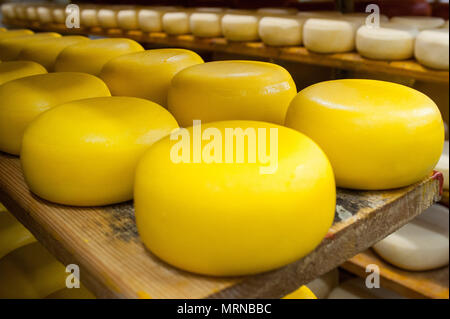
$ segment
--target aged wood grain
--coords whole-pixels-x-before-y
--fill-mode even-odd
[[[380,270],[380,282],[383,287],[388,288],[408,298],[424,298],[449,299],[449,267],[447,266],[436,270],[419,272],[408,271],[402,270],[384,261],[371,250],[367,250],[349,259],[341,267],[361,277],[367,277],[365,270],[367,265],[374,264],[378,266]]]
[[[278,270],[254,276],[231,278],[217,278],[195,275],[174,268],[161,261],[144,248],[139,239],[134,220],[133,205],[129,203],[104,207],[80,208],[56,205],[40,199],[31,193],[24,182],[19,159],[0,152],[0,201],[64,264],[74,263],[79,265],[81,270],[81,281],[94,293],[101,298],[109,297],[114,298],[279,298],[294,290],[303,284],[339,265],[349,258],[371,246],[409,221],[439,199],[439,180],[431,176],[418,184],[397,190],[378,192],[357,192],[346,190],[338,190],[337,207],[335,221],[328,234],[316,250],[304,258]]]
[[[119,29],[84,28],[76,29],[67,29],[64,25],[52,24],[42,25],[37,22],[29,24],[19,21],[4,21],[5,25],[21,27],[27,27],[44,31],[54,31],[62,33],[79,34],[86,34],[113,37],[128,37],[143,43],[159,44],[168,47],[181,47],[196,50],[216,51],[268,58],[285,60],[350,70],[365,71],[373,73],[388,74],[402,76],[427,81],[434,82],[449,83],[449,72],[430,69],[421,65],[414,60],[394,61],[380,61],[372,60],[361,57],[358,53],[354,52],[334,54],[318,54],[310,52],[305,47],[273,47],[267,46],[260,42],[243,43],[237,42],[228,42],[223,38],[197,38],[191,35],[170,36],[164,33],[144,33],[138,30],[132,31],[123,31]]]

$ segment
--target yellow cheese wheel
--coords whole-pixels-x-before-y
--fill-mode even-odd
[[[17,58],[17,60],[25,60],[34,61],[41,64],[43,66],[50,72],[54,70],[54,65],[58,56],[66,47],[89,40],[87,37],[81,36],[63,36],[63,37],[44,39],[37,41],[33,41],[25,44],[23,48]]]
[[[191,272],[209,275],[226,276],[253,274],[271,270],[285,265],[305,256],[319,244],[331,226],[334,216],[336,195],[333,173],[328,159],[315,143],[304,135],[285,127],[265,122],[249,121],[222,121],[181,129],[153,145],[142,158],[137,168],[134,195],[136,222],[141,239],[148,249],[163,260],[174,266]],[[237,142],[228,143],[234,137]],[[267,158],[261,154],[269,154]]]
[[[0,28],[0,32],[6,32],[6,29],[4,28]]]
[[[8,38],[16,37],[21,36],[30,35],[34,33],[33,31],[25,29],[19,29],[15,30],[12,30],[0,33],[0,40],[2,40]]]
[[[12,61],[0,63],[0,85],[6,82],[16,79],[33,75],[42,74],[47,73],[46,69],[41,65],[37,63],[29,61]]]
[[[317,299],[317,298],[311,290],[306,286],[301,286],[300,288],[289,294],[283,297],[282,299]]]
[[[29,244],[36,241],[33,235],[13,216],[7,211],[0,211],[0,260],[5,256],[14,250]]]
[[[5,83],[0,86],[0,150],[11,154],[18,155],[20,151],[22,137],[25,129],[32,120],[45,111],[59,104],[75,100],[93,97],[106,96],[110,95],[109,91],[104,82],[98,78],[88,74],[71,72],[64,72],[60,73],[55,73],[36,75],[18,79]]]
[[[48,295],[65,287],[66,276],[68,275],[65,271],[65,267],[50,254],[38,241],[20,248],[12,252],[0,260],[0,299],[8,298],[9,299],[28,299],[43,298]]]
[[[29,43],[42,41],[43,39],[61,37],[61,35],[57,33],[51,32],[47,32],[45,33],[41,33],[10,38],[0,39],[0,61],[8,61],[15,60],[18,56],[25,45],[25,44]]]
[[[419,181],[432,171],[438,161],[443,148],[444,136],[444,129],[442,117],[435,103],[425,95],[411,88],[394,83],[374,80],[348,79],[318,83],[302,90],[291,103],[286,119],[286,126],[293,128],[307,135],[320,145],[331,161],[336,177],[337,185],[341,187],[368,190],[397,188]]]
[[[112,95],[138,97],[148,99],[157,103],[163,106],[167,106],[167,96],[170,84],[172,79],[176,73],[185,68],[193,65],[203,63],[202,59],[199,55],[192,51],[183,49],[155,49],[121,56],[113,59],[105,65],[100,75],[110,89]]]
[[[185,69],[176,74],[169,89],[168,102],[168,108],[182,127],[193,125],[193,120],[200,120],[206,122],[229,120],[249,120],[266,121],[282,125],[290,102],[296,93],[296,87],[290,74],[283,68],[275,64],[253,61],[216,61],[193,66]]]
[[[30,124],[24,135],[21,156],[21,161],[25,178],[32,192],[47,200],[63,204],[82,206],[105,205],[131,200],[134,178],[135,167],[141,155],[149,146],[169,133],[178,126],[172,115],[162,107],[150,101],[129,97],[104,97],[75,101],[62,105],[45,113]]]
[[[55,65],[55,71],[59,72],[64,71],[73,71],[89,73],[94,75],[98,75],[105,64],[114,58],[122,55],[142,51],[144,50],[142,46],[134,40],[122,38],[112,38],[108,39],[102,39],[87,41],[70,46],[64,49],[57,58]]]

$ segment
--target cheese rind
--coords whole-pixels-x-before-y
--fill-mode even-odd
[[[317,299],[316,295],[306,286],[302,286],[293,292],[283,297],[282,299]]]
[[[283,68],[275,64],[253,61],[216,61],[192,66],[181,71],[173,78],[168,97],[168,108],[182,127],[193,125],[193,120],[200,120],[206,122],[229,120],[251,120],[264,121],[281,124],[283,123],[289,103],[296,93],[295,83],[289,73]]]
[[[434,29],[437,28],[444,26],[445,22],[445,20],[441,18],[437,17],[419,16],[400,16],[396,17],[393,17],[389,20],[392,22],[401,24],[409,26],[415,27],[420,30]]]
[[[162,107],[150,101],[129,97],[101,97],[68,102],[50,110],[31,123],[24,133],[21,159],[25,180],[33,193],[47,200],[65,205],[86,206],[108,205],[132,199],[135,168],[139,159],[147,148],[160,139],[167,135],[178,126],[172,115]]]
[[[416,59],[422,64],[426,66],[434,69],[447,70],[449,69],[449,36],[448,29],[438,29],[436,30],[427,30],[420,32],[416,39],[414,53]]]
[[[16,60],[18,56],[23,49],[25,45],[30,44],[28,43],[38,42],[45,39],[61,37],[61,35],[57,33],[53,32],[45,32],[43,33],[39,33],[28,35],[3,39],[0,38],[0,61],[9,61]]]
[[[438,161],[441,154],[444,141],[444,127],[442,117],[435,103],[425,95],[409,87],[389,82],[370,80],[346,79],[319,83],[302,90],[292,101],[287,113],[285,125],[298,130],[311,138],[319,144],[328,156],[333,166],[338,186],[346,188],[374,190],[398,188],[417,182],[429,175]]]
[[[110,95],[109,91],[105,84],[99,79],[91,75],[82,73],[61,72],[29,76],[7,82],[0,86],[0,150],[15,155],[19,155],[21,147],[23,132],[32,120],[42,113],[55,106],[65,102],[86,98]]]
[[[299,18],[289,17],[263,17],[260,21],[258,30],[259,36],[264,43],[271,46],[294,46],[302,44],[302,37],[304,20]]]
[[[179,11],[177,12],[167,12],[163,15],[162,19],[162,23],[163,31],[171,35],[177,35],[186,34],[190,33],[190,21],[189,23],[190,12],[186,11],[185,12]]]
[[[8,62],[4,62],[0,63],[0,85],[9,81],[33,75],[42,74],[47,73],[46,69],[41,65],[37,63],[30,61],[12,61]]]
[[[255,15],[239,14],[225,14],[222,19],[222,32],[224,36],[227,40],[234,41],[255,41],[259,40],[258,27],[260,16]]]
[[[121,29],[128,30],[134,30],[138,29],[138,10],[134,9],[122,9],[124,10],[120,10],[117,14],[117,21],[118,25]]]
[[[218,37],[222,36],[222,27],[221,25],[222,13],[206,12],[193,12],[190,17],[190,29],[193,35],[199,37]]]

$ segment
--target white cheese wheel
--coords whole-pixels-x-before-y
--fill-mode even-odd
[[[448,208],[440,205],[433,205],[412,221],[384,239],[374,245],[373,248],[381,257],[390,263],[400,268],[408,270],[421,271],[431,270],[437,268],[448,265],[449,261],[449,215]]]
[[[285,17],[264,17],[260,20],[259,25],[259,35],[262,41],[266,44],[272,46],[293,46],[302,44],[302,40],[303,26],[305,19],[299,18],[295,16],[287,16]]]
[[[449,36],[448,29],[437,29],[435,30],[427,30],[420,32],[416,39],[414,53],[415,57],[419,62],[425,66],[436,69],[449,70]]]
[[[314,18],[306,20],[303,29],[303,42],[306,48],[311,51],[321,53],[336,53],[352,51],[355,46],[355,36],[357,24],[353,22],[345,20],[319,19]]]
[[[386,289],[382,287],[376,288],[368,288],[365,283],[365,279],[361,278],[355,278],[346,281],[341,284],[336,288],[329,294],[328,299],[403,299],[405,298],[392,291]]]
[[[138,10],[130,8],[131,9],[127,9],[121,10],[117,13],[117,22],[119,27],[125,30],[135,30],[139,28],[138,17]]]
[[[222,31],[224,36],[227,40],[234,41],[255,41],[259,40],[258,27],[260,16],[255,15],[239,14],[225,14],[222,19]]]
[[[16,18],[20,20],[26,20],[26,6],[22,4],[16,4],[14,7],[15,12],[16,14]]]
[[[38,20],[37,7],[34,5],[30,5],[25,8],[26,16],[27,20],[34,21]]]
[[[218,37],[222,36],[222,30],[221,21],[223,13],[219,12],[217,13],[213,12],[194,12],[190,17],[190,29],[193,35],[199,37]]]
[[[445,140],[444,145],[444,149],[439,161],[434,169],[442,173],[444,178],[444,183],[443,188],[447,190],[449,189],[449,142]]]
[[[7,18],[8,19],[13,19],[16,17],[15,8],[14,10],[15,4],[11,3],[6,3],[1,5],[1,10],[3,17]]]
[[[49,23],[53,22],[53,17],[51,8],[48,6],[38,6],[36,10],[37,12],[39,22],[43,24]]]
[[[139,27],[142,31],[147,32],[160,32],[163,30],[162,23],[162,16],[167,12],[172,12],[180,9],[176,7],[166,6],[160,7],[151,7],[139,10],[138,15],[138,21]]]
[[[339,280],[339,272],[337,268],[336,268],[315,279],[307,284],[306,285],[314,294],[319,299],[326,299],[332,290],[338,286]]]
[[[178,11],[174,12],[165,12],[162,18],[162,23],[163,31],[169,34],[174,35],[186,34],[190,33],[190,12],[186,11]]]
[[[66,19],[66,15],[65,8],[62,8],[58,7],[53,9],[52,13],[55,24],[56,23],[64,24]]]
[[[266,15],[264,16],[271,15],[293,15],[298,13],[298,10],[294,8],[274,8],[269,7],[265,8],[260,8],[256,10],[257,14]]]
[[[83,27],[95,27],[99,25],[99,23],[97,17],[98,10],[94,8],[82,8],[80,14],[80,25]]]
[[[390,21],[393,22],[402,24],[415,27],[419,29],[420,30],[432,29],[441,27],[445,24],[445,20],[441,18],[437,17],[421,16],[399,16],[397,17],[392,17]]]
[[[373,59],[382,60],[402,60],[411,58],[414,53],[414,44],[415,34],[414,29],[407,27],[403,28],[377,27],[360,26],[356,34],[356,47],[361,56]]]
[[[100,27],[108,29],[112,28],[116,28],[118,27],[117,16],[117,10],[113,8],[102,8],[98,10],[97,18]]]

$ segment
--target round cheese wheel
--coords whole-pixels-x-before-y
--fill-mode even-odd
[[[338,286],[339,280],[339,272],[337,268],[336,268],[310,282],[306,286],[320,299],[326,299],[332,290]]]
[[[139,28],[138,21],[138,11],[140,10],[132,9],[122,9],[124,10],[120,10],[117,14],[117,21],[119,28],[126,30],[135,30]]]
[[[306,21],[303,27],[303,42],[306,48],[314,52],[323,53],[336,53],[352,51],[355,46],[355,32],[356,24],[350,21],[312,18],[307,20]]]
[[[52,23],[53,21],[52,8],[49,6],[38,6],[37,9],[36,9],[39,22],[43,24]]]
[[[186,34],[190,33],[190,21],[189,23],[190,12],[186,11],[184,12],[178,11],[176,12],[167,12],[163,15],[162,19],[162,23],[163,31],[171,35],[175,35]]]
[[[12,252],[0,260],[0,295],[0,299],[39,299],[44,297],[65,287],[67,274],[63,265],[58,261],[39,243],[36,242],[20,248]]]
[[[420,32],[416,39],[414,53],[415,57],[419,62],[425,66],[436,69],[447,70],[449,69],[449,36],[448,29],[443,29],[441,30],[427,30]]]
[[[0,85],[9,81],[29,76],[34,75],[47,73],[46,69],[41,65],[37,63],[30,61],[13,61],[9,62],[4,62],[0,63]]]
[[[5,3],[1,5],[1,11],[4,18],[9,19],[14,19],[16,16],[15,10],[14,8],[15,4],[13,3]]]
[[[142,46],[134,40],[122,38],[107,38],[81,42],[66,48],[60,53],[55,63],[55,67],[54,68],[56,72],[69,71],[73,71],[89,73],[94,75],[98,75],[105,64],[114,58],[123,55],[142,51],[144,50]]]
[[[145,8],[140,10],[138,14],[138,21],[139,27],[142,31],[147,32],[160,32],[163,30],[162,21],[162,16],[167,12],[171,11],[175,11],[179,8],[173,7],[154,7],[152,8]]]
[[[443,188],[447,190],[449,189],[449,142],[445,141],[444,145],[444,149],[440,158],[435,168],[435,169],[443,174],[444,180]]]
[[[56,60],[61,52],[67,47],[85,41],[89,41],[88,37],[80,36],[64,36],[62,37],[50,38],[37,41],[33,41],[25,43],[20,53],[17,57],[18,60],[27,60],[36,62],[42,65],[50,72],[54,71],[54,67]]]
[[[29,4],[25,9],[26,19],[32,21],[37,21],[38,19],[37,8],[35,5],[31,5]]]
[[[60,105],[43,114],[29,125],[24,134],[21,155],[21,162],[25,179],[32,192],[49,201],[67,205],[86,206],[106,205],[132,200],[134,173],[138,160],[150,145],[167,135],[178,126],[172,115],[158,104],[146,100],[129,97],[102,97],[75,101]]]
[[[109,91],[105,84],[98,78],[88,74],[67,72],[62,72],[29,76],[4,83],[0,87],[0,150],[11,154],[18,155],[20,151],[23,133],[28,124],[40,114],[55,106],[69,101],[93,97],[104,96],[110,96]]]
[[[264,43],[271,46],[292,46],[301,45],[302,41],[303,26],[304,20],[296,17],[263,17],[259,23],[259,36]]]
[[[373,59],[382,60],[402,60],[412,58],[414,51],[415,32],[414,29],[408,28],[403,29],[399,28],[379,27],[379,28],[363,26],[358,29],[356,36],[356,47],[361,56]]]
[[[20,37],[22,36],[34,34],[34,32],[30,30],[24,29],[19,29],[15,30],[12,30],[0,33],[0,41],[1,41],[7,38]]]
[[[42,33],[39,33],[17,37],[8,38],[4,39],[0,39],[0,61],[9,61],[17,59],[18,56],[26,44],[34,42],[38,42],[44,39],[61,37],[61,35],[57,33],[51,32],[46,32]]]
[[[260,16],[256,15],[238,14],[225,14],[222,19],[222,32],[225,38],[230,41],[255,41],[259,40],[258,28]]]
[[[210,12],[194,12],[190,17],[190,29],[193,35],[197,37],[222,37],[222,30],[221,21],[223,14],[219,12],[220,13]]]
[[[79,288],[64,288],[45,297],[45,299],[96,299],[95,295],[94,295],[86,288],[82,285],[81,284]]]
[[[19,3],[15,4],[14,9],[16,14],[16,18],[19,20],[26,20],[26,5],[24,4],[17,4]]]
[[[99,8],[97,15],[97,19],[100,27],[108,29],[111,28],[117,28],[118,26],[117,18],[117,14],[119,10],[113,7],[106,7],[104,8]]]
[[[32,234],[13,216],[9,212],[5,211],[0,211],[0,260],[5,256],[11,252],[19,248],[29,244],[35,242],[36,240]]]
[[[52,12],[53,18],[55,23],[64,24],[65,24],[66,20],[66,15],[65,8],[55,7]]]
[[[432,29],[441,27],[445,24],[445,20],[441,18],[437,17],[419,16],[400,16],[396,17],[392,17],[389,21],[414,27],[420,30]]]
[[[317,299],[316,295],[306,286],[301,286],[300,288],[289,294],[283,297],[282,299]]]
[[[155,49],[122,56],[113,59],[106,64],[99,75],[105,82],[111,91],[111,95],[124,96],[129,96],[143,98],[153,101],[165,107],[167,106],[167,96],[171,81],[175,74],[187,67],[204,62],[199,55],[192,51],[183,49]]]
[[[368,288],[365,283],[365,279],[361,278],[354,278],[344,282],[334,289],[333,289],[327,299],[403,299],[405,298],[396,293],[380,286],[379,288]]]
[[[0,28],[0,32],[5,32],[7,30],[4,28]]]
[[[229,276],[253,274],[271,270],[283,266],[303,257],[314,249],[322,240],[332,223],[335,209],[335,187],[332,169],[325,155],[315,143],[305,136],[285,127],[265,122],[249,121],[223,121],[199,125],[178,131],[156,143],[144,154],[137,168],[134,192],[136,222],[141,239],[148,249],[163,260],[176,267],[195,273],[218,276]],[[260,155],[267,150],[276,152],[279,165],[264,160]],[[235,151],[243,156],[233,160]],[[227,142],[235,136],[236,143]],[[244,143],[246,133],[248,143]],[[256,161],[256,152],[260,154]],[[278,146],[275,151],[273,143]]]
[[[373,246],[373,249],[384,259],[390,263],[402,269],[418,271],[424,271],[442,267],[448,265],[449,261],[449,213],[448,208],[440,205],[433,205],[412,221]]]
[[[394,83],[374,80],[346,79],[319,83],[302,90],[292,101],[287,113],[285,125],[298,130],[311,138],[321,146],[332,163],[338,186],[346,188],[373,190],[388,189],[402,187],[417,182],[430,174],[440,157],[444,140],[444,127],[441,115],[435,103],[425,95],[411,88]]]
[[[80,11],[80,26],[83,27],[94,27],[99,26],[99,23],[97,17],[98,9],[94,8],[88,8],[81,8]]]
[[[289,104],[296,93],[296,87],[289,73],[283,68],[275,64],[253,61],[216,61],[192,66],[181,71],[174,76],[168,95],[168,109],[175,117],[180,125],[184,127],[193,125],[193,120],[200,120],[206,122],[229,120],[256,120],[282,124]]]

